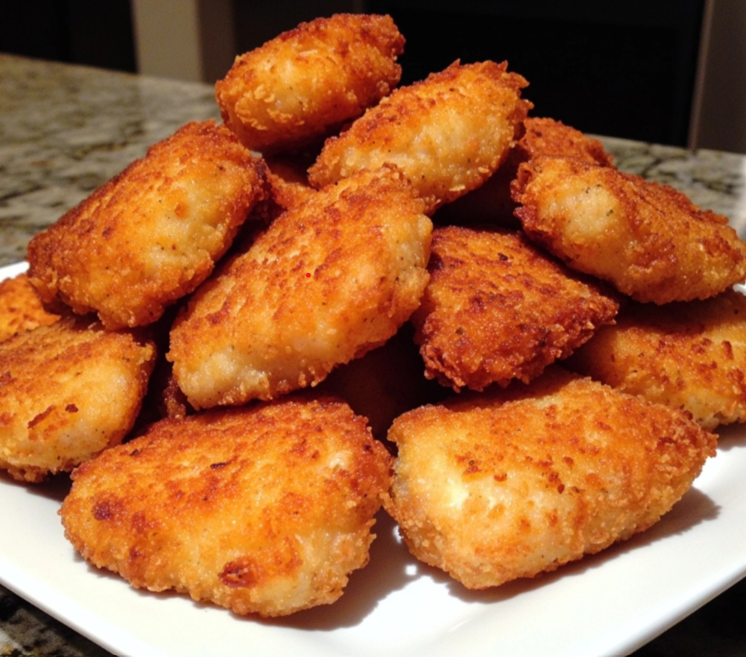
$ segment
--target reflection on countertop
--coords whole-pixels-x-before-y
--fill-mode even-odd
[[[24,259],[27,241],[136,158],[143,156],[148,146],[164,138],[190,120],[220,119],[211,86],[150,78],[0,55],[0,216],[0,266]],[[727,216],[743,238],[746,234],[746,156],[709,151],[692,152],[682,149],[601,137],[620,169],[671,185],[686,192],[696,204]],[[731,656],[746,654],[746,635],[733,610],[742,610],[746,601],[746,582],[740,583],[637,653],[649,657],[685,656],[707,653]],[[100,657],[109,654],[0,586],[0,654],[21,656]]]

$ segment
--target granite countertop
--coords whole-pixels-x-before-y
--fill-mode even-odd
[[[24,259],[27,241],[136,158],[144,154],[148,146],[164,138],[188,121],[219,117],[211,86],[144,77],[0,55],[0,266]],[[696,204],[726,215],[742,237],[746,236],[746,156],[708,151],[691,152],[683,149],[602,137],[620,169],[684,189]],[[715,654],[726,657],[746,654],[746,632],[734,613],[746,608],[746,581],[741,582],[635,654],[653,657]],[[97,657],[110,654],[67,628],[0,585],[0,656]]]

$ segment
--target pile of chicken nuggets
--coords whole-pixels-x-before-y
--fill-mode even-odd
[[[732,288],[746,278],[746,247],[723,217],[696,207],[679,191],[619,171],[601,143],[554,119],[538,116],[524,94],[529,82],[502,62],[456,63],[410,86],[399,86],[404,38],[388,15],[341,14],[304,23],[238,58],[214,91],[224,121],[187,123],[30,241],[27,273],[0,284],[0,468],[29,485],[68,471],[73,483],[60,511],[66,537],[90,564],[116,572],[137,588],[174,591],[242,613],[276,617],[339,599],[352,572],[367,565],[376,513],[385,508],[413,556],[476,590],[548,571],[651,527],[685,494],[716,447],[716,426],[746,420],[746,298]]]

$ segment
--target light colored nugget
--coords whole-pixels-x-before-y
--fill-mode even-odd
[[[29,278],[46,304],[67,304],[78,314],[96,312],[108,329],[147,325],[157,320],[168,306],[195,289],[211,272],[215,263],[225,252],[254,205],[264,194],[264,165],[239,143],[228,129],[208,121],[187,124],[165,140],[152,147],[144,158],[136,161],[47,229],[33,238],[28,246]]]
[[[29,283],[27,274],[25,272],[13,277],[4,279],[0,283],[0,342],[5,340],[17,333],[33,329],[39,326],[52,324],[59,319],[59,315],[46,311],[34,287]]]
[[[415,340],[420,346],[426,376],[458,391],[465,387],[480,391],[495,382],[504,387],[514,379],[527,382],[539,375],[547,365],[568,355],[591,337],[598,327],[613,321],[618,309],[618,302],[593,281],[584,279],[538,249],[521,232],[480,230],[461,227],[443,227],[434,229],[429,265],[430,279],[421,305],[411,319],[416,328]]]
[[[620,312],[616,325],[604,327],[569,360],[568,367],[628,393],[641,395],[650,400],[681,408],[691,413],[694,419],[707,428],[746,420],[746,297],[737,291],[731,290],[707,300],[667,304],[663,306],[629,303]]]
[[[319,18],[283,33],[256,49],[237,57],[227,76],[215,84],[216,98],[226,125],[235,132],[247,147],[263,153],[296,150],[315,140],[319,141],[344,122],[357,117],[398,85],[402,69],[395,61],[404,48],[404,40],[390,16],[355,14],[337,14],[327,18]]]
[[[596,382],[572,376],[553,367],[528,387],[487,392],[440,405],[422,407],[397,418],[388,436],[399,446],[394,481],[386,507],[399,523],[403,538],[413,555],[427,564],[440,568],[472,590],[492,587],[519,578],[532,577],[601,550],[654,525],[688,490],[707,458],[715,454],[716,437],[700,427],[684,412],[627,395]]]
[[[67,538],[89,563],[118,573],[135,587],[156,591],[176,590],[202,602],[212,602],[238,614],[285,615],[313,606],[334,603],[342,594],[351,572],[368,564],[374,518],[390,480],[390,458],[383,445],[373,439],[365,423],[344,404],[331,399],[309,400],[288,397],[277,402],[208,411],[179,420],[163,420],[152,425],[145,434],[104,454],[73,471],[73,486],[60,511]]]
[[[572,267],[610,282],[621,292],[643,302],[663,303],[706,298],[720,293],[746,278],[746,243],[742,242],[723,216],[698,208],[682,193],[670,187],[620,172],[612,167],[594,165],[574,159],[541,156],[521,165],[518,178],[514,185],[514,198],[522,205],[516,211],[526,233]]]
[[[511,195],[510,185],[516,177],[520,164],[540,155],[547,155],[573,158],[604,166],[613,166],[613,158],[605,150],[601,142],[572,127],[550,118],[528,116],[522,123],[523,134],[510,151],[505,161],[483,185],[441,208],[438,215],[438,221],[470,225],[478,223],[489,223],[512,227],[519,227],[514,212],[517,206]]]
[[[358,119],[343,134],[328,139],[309,173],[309,181],[317,188],[334,182],[362,169],[378,167],[385,163],[393,163],[403,170],[426,203],[426,214],[480,186],[503,162],[531,105],[521,97],[521,89],[528,84],[522,76],[507,71],[507,63],[485,62],[462,65],[458,62],[424,80],[396,90]]]
[[[0,344],[0,468],[8,471],[14,478],[31,482],[41,482],[47,475],[70,470],[103,450],[121,442],[133,425],[139,412],[156,356],[153,343],[127,331],[109,333],[94,319],[68,316],[49,326],[42,326],[16,335]]]
[[[422,204],[400,171],[387,167],[374,172],[363,172],[319,192],[304,203],[279,216],[246,253],[237,257],[196,292],[184,313],[178,317],[171,332],[169,358],[173,363],[176,380],[192,405],[201,409],[219,404],[240,404],[255,398],[270,399],[299,388],[313,386],[325,378],[332,369],[386,342],[418,306],[428,278],[427,270],[432,224],[422,212]]]

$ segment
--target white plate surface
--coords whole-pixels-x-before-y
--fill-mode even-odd
[[[470,655],[545,655],[575,657],[625,654],[644,644],[746,575],[746,427],[724,429],[716,458],[709,460],[693,488],[657,526],[625,543],[536,580],[512,583],[488,592],[469,592],[437,571],[417,564],[397,539],[393,523],[381,514],[369,566],[355,573],[339,602],[274,621],[239,618],[221,609],[195,603],[184,597],[137,592],[116,576],[94,570],[80,559],[65,539],[57,511],[67,488],[62,480],[38,486],[19,484],[0,474],[0,582],[12,590],[113,653],[134,657],[202,657],[206,655],[267,657],[280,655],[376,657]],[[0,268],[0,279],[21,272],[25,265]]]

